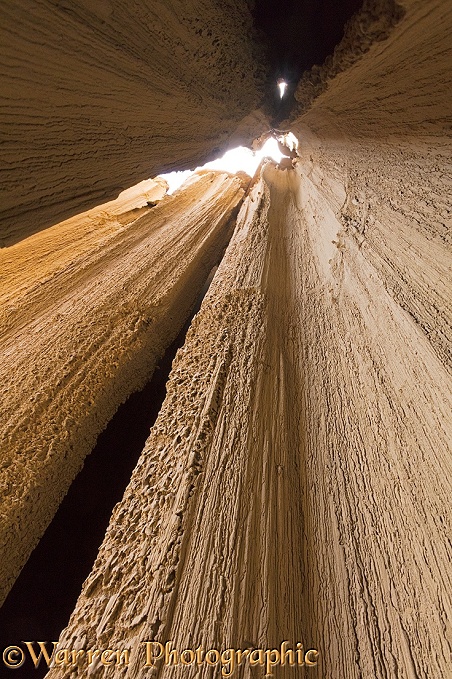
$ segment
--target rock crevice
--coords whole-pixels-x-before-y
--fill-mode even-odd
[[[133,392],[143,387],[161,356],[182,328],[213,266],[218,263],[233,228],[234,214],[243,196],[242,179],[210,171],[194,178],[188,187],[164,201],[124,227],[112,207],[95,210],[54,228],[52,234],[40,233],[2,252],[3,266],[9,286],[3,295],[2,321],[1,402],[3,430],[0,482],[2,500],[1,539],[5,550],[1,565],[2,599],[43,532],[98,436],[121,403]],[[33,271],[23,267],[31,254],[39,252]],[[86,230],[89,244],[80,241],[79,229]],[[54,256],[61,242],[65,246],[59,257]],[[22,271],[14,283],[14,271]],[[75,244],[71,255],[71,235]]]

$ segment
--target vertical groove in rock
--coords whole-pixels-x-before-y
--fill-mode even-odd
[[[166,399],[122,502],[116,507],[106,538],[64,637],[74,647],[106,641],[136,648],[128,674],[139,676],[143,662],[138,641],[149,638],[175,639],[180,644],[222,645],[260,644],[270,637],[276,645],[282,634],[293,638],[300,634],[300,601],[292,582],[301,580],[301,555],[292,548],[301,541],[300,504],[300,475],[298,451],[298,414],[288,408],[293,394],[291,357],[285,350],[287,335],[278,333],[278,321],[284,322],[284,292],[273,272],[284,260],[272,257],[278,246],[280,225],[275,214],[268,226],[269,192],[264,183],[256,184],[239,218],[235,236],[172,368]],[[274,387],[275,375],[279,385],[275,401]],[[286,560],[280,558],[285,549],[291,556]],[[286,514],[287,497],[293,500]]]
[[[2,179],[1,196],[2,244],[10,244],[31,233],[116,196],[121,189],[166,170],[195,167],[218,147],[225,148],[229,138],[244,118],[243,137],[251,142],[250,129],[265,118],[251,115],[260,104],[264,80],[259,49],[253,39],[251,16],[245,3],[228,0],[218,4],[208,0],[181,1],[147,0],[95,0],[23,0],[3,3],[0,8],[2,79],[2,104],[0,112],[2,135]]]
[[[1,565],[2,599],[48,523],[100,431],[127,396],[144,385],[164,351],[181,329],[210,271],[218,261],[231,233],[233,215],[243,196],[241,179],[210,171],[194,178],[189,187],[166,199],[138,219],[123,227],[120,216],[97,209],[43,234],[37,234],[2,253],[4,275],[10,286],[2,298],[1,420],[4,432],[2,444],[0,482],[2,500],[1,541],[4,550]],[[33,252],[38,253],[34,269],[23,271]],[[80,242],[80,232],[86,230],[90,249]],[[71,231],[75,242],[72,258],[69,249]],[[100,234],[97,238],[88,232],[98,225]],[[64,246],[60,257],[54,254],[61,242]],[[15,286],[13,272],[19,272]]]
[[[321,650],[320,676],[421,678],[446,677],[449,660],[446,611],[450,609],[450,555],[447,550],[448,502],[452,492],[448,437],[452,402],[446,367],[411,318],[384,288],[379,272],[351,236],[331,242],[342,225],[335,211],[344,190],[327,174],[313,184],[300,163],[297,170],[280,171],[269,163],[241,209],[234,237],[174,364],[166,399],[121,504],[117,506],[95,564],[60,644],[65,648],[132,648],[128,677],[139,677],[144,661],[143,639],[172,640],[175,648],[273,647],[286,638]],[[161,666],[158,679],[170,678],[171,667]],[[278,668],[279,676],[293,676],[293,667]],[[105,677],[114,677],[114,668],[98,668]],[[197,676],[210,676],[210,669],[204,665]],[[87,676],[87,666],[80,665],[80,676]],[[246,665],[241,676],[253,676]],[[48,677],[62,676],[56,668]]]
[[[452,429],[450,270],[450,138],[451,100],[450,73],[452,9],[447,0],[399,0],[405,11],[403,19],[347,68],[336,75],[303,115],[294,114],[290,128],[300,139],[300,158],[285,172],[268,163],[243,204],[232,242],[173,367],[167,397],[123,498],[114,511],[105,539],[60,644],[68,649],[131,648],[130,678],[142,675],[144,652],[140,642],[147,639],[170,640],[178,647],[272,647],[287,638],[321,650],[317,676],[326,679],[447,679],[450,673],[451,629],[451,461],[449,443]],[[106,262],[82,258],[68,275],[62,314],[73,314],[72,295],[78,300],[78,312],[60,327],[88,336],[85,302],[92,291],[98,327],[125,330],[120,357],[90,351],[87,363],[76,366],[71,392],[46,375],[54,372],[46,342],[53,320],[46,296],[57,288],[53,277],[41,299],[39,287],[30,292],[30,307],[40,312],[24,326],[35,343],[36,365],[58,399],[84,404],[83,387],[95,361],[99,374],[99,398],[112,365],[150,352],[136,340],[149,318],[142,308],[142,288],[123,280],[125,269],[135,282],[133,266],[155,263],[162,297],[185,280],[172,277],[180,262],[174,247],[185,253],[197,228],[206,229],[217,191],[229,192],[228,215],[238,201],[238,180],[217,180],[203,204],[180,199],[180,229],[157,248],[155,239],[169,227],[158,220],[172,204],[163,201],[152,217],[141,219],[118,240],[106,240]],[[168,132],[156,144],[169,164],[178,156],[196,157],[212,109],[206,107],[192,139],[167,144]],[[174,299],[174,307],[158,298],[151,313],[160,312],[163,332],[182,303]],[[118,667],[101,668],[99,658],[90,668],[81,661],[77,675],[115,677]],[[21,432],[24,450],[17,454],[17,470],[34,454],[29,432]],[[5,319],[14,329],[27,309],[25,298]],[[49,426],[44,432],[51,450],[61,442],[60,431]],[[9,355],[21,367],[20,341],[13,336]],[[140,127],[132,130],[131,159],[143,139]],[[148,676],[170,679],[172,669],[163,667]],[[220,119],[228,105],[229,88],[221,94]],[[16,382],[35,379],[26,365]],[[196,676],[211,677],[211,669],[203,665]],[[55,667],[48,676],[60,679],[65,670]],[[221,200],[214,220],[226,219]],[[11,417],[24,418],[11,400]],[[279,676],[294,677],[294,669],[285,667]],[[59,402],[47,412],[58,419]],[[250,112],[243,129],[258,119]],[[15,529],[13,509],[6,522]],[[108,20],[99,30],[110,34]],[[184,668],[191,678],[198,668]],[[193,110],[203,108],[200,95]],[[253,674],[245,664],[242,677]],[[195,255],[186,266],[196,267]],[[120,310],[113,304],[124,297]]]

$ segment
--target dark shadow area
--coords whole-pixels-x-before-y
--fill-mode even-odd
[[[166,395],[166,384],[176,352],[183,344],[192,319],[199,309],[215,272],[214,266],[199,297],[194,310],[179,335],[166,352],[152,378],[142,391],[134,394],[122,405],[99,438],[93,451],[86,459],[82,470],[73,482],[53,520],[19,576],[0,611],[0,677],[9,676],[19,679],[42,679],[48,670],[43,661],[36,670],[28,655],[25,664],[11,672],[2,661],[1,654],[8,645],[21,646],[22,641],[57,641],[74,608],[83,583],[89,574],[106,531],[113,508],[120,501]],[[49,653],[53,645],[48,644]]]
[[[332,54],[336,46],[343,37],[345,23],[362,7],[362,0],[255,0],[252,12],[256,28],[260,33],[265,44],[271,73],[271,82],[274,89],[274,98],[273,105],[279,118],[281,114],[281,107],[289,111],[295,87],[302,73],[316,64],[321,65],[328,55]],[[276,81],[280,77],[287,81],[289,86],[286,94],[281,102],[276,86]]]
[[[297,81],[303,72],[309,69],[315,64],[322,64],[326,57],[333,52],[335,47],[343,37],[345,23],[362,7],[362,0],[277,0],[256,0],[253,12],[256,27],[266,36],[267,53],[275,78],[275,84],[278,77],[282,77],[287,81]]]

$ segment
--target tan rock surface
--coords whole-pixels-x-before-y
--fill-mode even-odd
[[[213,147],[225,149],[229,138],[244,118],[241,137],[251,141],[255,124],[252,111],[259,106],[262,93],[262,58],[252,39],[251,17],[246,3],[228,0],[218,3],[208,0],[176,1],[154,0],[17,0],[0,4],[0,58],[2,63],[0,124],[2,132],[1,244],[10,244],[25,236],[117,196],[122,189],[165,170],[191,168],[219,154]]]
[[[402,138],[413,143],[428,142],[433,137],[439,137],[442,142],[449,141],[452,122],[451,54],[452,49],[447,37],[452,29],[452,5],[446,0],[399,0],[397,4],[405,10],[405,16],[391,30],[387,39],[367,46],[368,51],[332,80],[326,89],[312,104],[301,120],[311,132],[316,134],[325,142],[340,139],[345,141],[365,138],[396,143]],[[301,106],[310,93],[310,89],[302,79],[295,95]],[[290,123],[291,128],[299,119],[300,111],[295,110]],[[388,6],[395,5],[391,0],[377,0],[377,5]],[[352,34],[359,31],[359,22]]]
[[[424,3],[416,0],[404,0],[405,15],[386,41],[375,43],[362,58],[335,78],[305,114],[292,120],[291,128],[298,137],[305,170],[314,185],[329,182],[336,193],[334,209],[342,224],[337,240],[352,236],[367,258],[380,273],[386,289],[415,320],[420,331],[426,334],[443,361],[451,365],[452,328],[451,251],[452,210],[450,205],[452,144],[450,136],[452,121],[452,47],[445,38],[452,30],[452,5],[441,0]],[[304,87],[301,83],[297,96],[302,100]]]
[[[0,481],[1,508],[0,537],[2,548],[0,575],[2,600],[51,518],[102,429],[129,394],[145,385],[162,353],[180,331],[213,265],[217,263],[230,235],[231,218],[243,195],[241,179],[213,171],[193,179],[189,187],[162,201],[137,220],[121,225],[120,216],[130,218],[130,206],[136,203],[131,190],[116,204],[107,205],[29,238],[0,253],[6,290],[2,288],[0,374],[2,435]]]
[[[284,638],[320,649],[320,666],[303,674],[320,679],[449,679],[452,641],[451,612],[452,389],[450,367],[451,315],[450,296],[450,74],[452,10],[447,0],[401,0],[405,15],[383,41],[368,45],[365,30],[357,48],[361,58],[351,59],[303,115],[299,109],[289,125],[301,142],[295,169],[278,169],[268,164],[242,207],[235,234],[205,300],[174,363],[166,399],[121,503],[116,506],[104,541],[60,644],[71,649],[132,648],[128,677],[154,676],[144,670],[142,640],[172,640],[175,648],[277,646]],[[98,659],[89,670],[81,661],[77,676],[116,677],[124,670],[101,667]],[[258,123],[260,115],[250,112],[238,126],[238,137]],[[140,353],[131,334],[124,337],[123,351],[133,360]],[[99,296],[96,308],[100,327],[111,317]],[[213,671],[203,665],[199,673],[184,667],[178,675],[211,677]],[[275,668],[275,677],[299,677],[298,668]],[[76,295],[86,294],[78,283],[83,270],[78,262],[73,272]],[[180,204],[180,218],[197,215],[198,206]],[[179,264],[164,242],[160,254],[173,267]],[[91,280],[102,295],[103,269],[98,269]],[[38,365],[53,365],[37,346]],[[170,679],[176,672],[162,667],[158,679]],[[138,291],[132,290],[126,300],[135,310]],[[118,245],[116,267],[129,250]],[[67,675],[60,667],[48,675],[53,679]],[[171,146],[161,154],[171,163]],[[195,149],[187,136],[187,157]],[[89,366],[78,365],[81,380]],[[165,198],[154,214],[170,205]],[[27,347],[27,366],[35,354]],[[253,676],[245,667],[238,677]],[[79,327],[68,322],[68,334]],[[60,440],[48,430],[50,442]]]
[[[172,640],[175,648],[275,647],[285,638],[321,650],[321,663],[315,677],[447,678],[449,665],[450,555],[447,551],[452,466],[446,443],[451,430],[452,398],[447,370],[415,323],[388,293],[379,274],[351,236],[344,236],[340,247],[330,241],[343,227],[334,210],[341,192],[327,174],[316,185],[302,170],[278,170],[270,164],[242,207],[235,234],[205,300],[174,363],[166,399],[121,503],[116,506],[102,547],[60,644],[68,648],[132,648],[128,677],[143,676],[144,639]],[[90,671],[112,678],[119,669],[103,668],[97,661]],[[298,669],[276,668],[277,676],[292,677]],[[163,666],[157,676],[172,677],[175,669]],[[211,670],[204,664],[197,676],[211,676]],[[51,679],[65,675],[60,668],[49,673]],[[81,661],[79,676],[91,676]],[[184,676],[195,676],[194,668],[183,668]],[[245,665],[239,676],[254,677]]]
[[[38,287],[46,280],[62,272],[72,263],[79,261],[93,250],[101,247],[122,232],[124,227],[150,211],[148,203],[156,203],[164,197],[168,186],[165,180],[158,178],[154,180],[146,180],[122,192],[116,200],[106,203],[51,227],[23,240],[15,245],[0,250],[0,301],[2,305],[15,304],[19,302],[22,289],[24,295],[29,295],[31,287]]]

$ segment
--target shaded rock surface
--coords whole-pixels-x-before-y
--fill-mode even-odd
[[[346,37],[318,76],[307,74],[300,82],[295,95],[300,104],[293,112],[289,123],[291,127],[298,121],[303,121],[309,130],[325,141],[333,139],[354,140],[369,136],[378,142],[389,139],[397,144],[398,137],[414,137],[413,143],[438,135],[444,144],[449,141],[452,122],[452,102],[450,66],[451,48],[445,37],[452,28],[452,6],[444,0],[401,0],[396,4],[387,0],[380,0],[375,4],[389,11],[391,6],[395,7],[393,14],[383,12],[379,23],[379,14],[372,11],[365,14],[364,26],[358,19],[351,22]],[[385,39],[381,43],[377,36],[380,28]],[[328,82],[330,72],[339,72],[334,79]],[[308,111],[303,111],[307,101],[312,103]],[[313,100],[317,85],[321,94]],[[373,7],[372,3],[364,3],[369,10]],[[404,13],[400,20],[401,9]],[[372,44],[372,35],[376,41]]]
[[[393,30],[386,41],[374,44],[362,58],[335,78],[304,115],[292,119],[291,128],[299,138],[304,171],[314,186],[329,185],[335,194],[334,211],[342,225],[335,237],[339,249],[345,249],[344,239],[352,238],[379,273],[387,290],[416,323],[419,331],[426,334],[441,359],[451,366],[452,312],[450,297],[451,242],[452,213],[450,199],[452,145],[449,133],[452,122],[452,97],[450,67],[452,48],[444,45],[444,35],[452,26],[452,7],[444,2],[425,3],[406,0],[403,4],[406,11],[404,18]]]
[[[179,648],[277,646],[286,638],[320,650],[318,677],[356,679],[447,679],[450,672],[451,628],[451,475],[450,266],[450,75],[452,8],[446,0],[400,0],[404,15],[374,34],[385,39],[369,42],[366,24],[353,54],[344,51],[336,74],[304,110],[303,82],[289,126],[300,140],[300,159],[288,159],[285,171],[267,163],[242,206],[235,234],[204,302],[175,361],[166,400],[121,503],[117,505],[97,559],[60,643],[67,648],[132,648],[132,660],[126,676],[143,676],[142,639],[172,640]],[[151,241],[145,258],[159,255],[171,268],[179,265],[172,238],[177,232],[182,259],[191,231],[213,202],[180,204],[180,227],[161,246]],[[13,360],[28,367],[14,373],[18,402],[10,412],[25,406],[20,381],[32,380],[31,361],[53,372],[53,355],[40,350],[42,315],[25,330],[37,334]],[[101,300],[115,278],[108,258],[90,270],[99,332],[106,332],[122,313]],[[137,264],[122,240],[112,260],[122,276]],[[134,323],[142,298],[133,288],[119,293]],[[122,346],[132,363],[141,350],[130,331]],[[238,135],[258,124],[259,114],[249,110],[237,128]],[[79,280],[84,265],[76,263],[73,274],[76,297],[90,300]],[[171,205],[166,199],[139,223],[143,228]],[[116,677],[118,668],[101,668],[97,660],[90,676]],[[233,192],[235,206],[241,181],[229,178],[220,184]],[[87,363],[77,366],[82,379],[97,356],[88,346]],[[7,518],[6,526],[22,525],[20,504]],[[159,291],[167,290],[169,271],[159,269]],[[102,389],[111,364],[107,357],[98,383]],[[80,325],[80,339],[92,338],[90,324]],[[81,311],[64,326],[71,337]],[[171,311],[162,308],[162,323],[180,307],[177,301]],[[293,667],[274,670],[284,677],[295,677]],[[161,155],[172,164],[171,143]],[[50,446],[60,439],[46,428]],[[163,667],[157,676],[166,679],[173,671]],[[13,338],[10,356],[23,343]],[[63,676],[62,668],[51,670],[52,679]],[[205,665],[196,676],[212,676]],[[89,675],[82,661],[78,676]],[[26,420],[18,412],[18,432]],[[27,306],[20,300],[18,321]],[[23,443],[30,446],[30,434],[23,434]],[[39,297],[32,307],[41,315]],[[187,140],[187,158],[195,149]],[[183,668],[189,678],[197,668]]]
[[[291,113],[299,113],[308,108],[314,99],[327,89],[329,82],[341,72],[346,70],[359,60],[375,43],[383,41],[390,35],[393,28],[404,15],[404,8],[394,0],[364,0],[360,9],[346,24],[343,37],[332,53],[322,64],[317,64],[303,74],[296,87],[295,96],[297,104]]]
[[[378,271],[351,236],[343,236],[341,244],[331,242],[343,226],[334,212],[342,197],[337,185],[326,177],[315,186],[299,164],[297,170],[280,170],[269,163],[242,207],[234,236],[199,312],[174,363],[166,399],[121,503],[115,508],[107,534],[60,645],[69,648],[132,648],[128,677],[141,676],[145,639],[171,640],[175,648],[277,648],[283,639],[299,640],[321,651],[320,677],[448,677],[448,638],[444,633],[451,589],[447,535],[450,526],[447,510],[452,468],[447,446],[451,425],[452,400],[445,366],[410,317],[385,288]],[[118,670],[94,663],[93,669],[110,678]],[[168,678],[175,669],[162,665],[157,676]],[[293,676],[294,667],[279,668],[278,676]],[[211,668],[203,665],[196,676],[210,676]],[[240,676],[254,676],[245,663]],[[89,676],[81,661],[80,676]],[[60,668],[47,676],[63,676]]]
[[[117,203],[99,208],[25,240],[1,252],[3,280],[1,318],[1,418],[3,430],[0,475],[1,512],[0,533],[3,554],[0,569],[2,600],[57,508],[68,487],[99,434],[122,401],[146,383],[160,357],[181,329],[212,267],[217,263],[231,234],[232,215],[243,197],[242,180],[212,171],[192,178],[191,185],[147,210],[148,214],[125,225],[118,221]],[[121,205],[130,215],[130,190]],[[71,233],[75,248],[70,251]]]
[[[217,155],[245,117],[239,137],[250,143],[257,120],[262,125],[262,116],[252,113],[260,104],[264,79],[260,51],[252,39],[252,21],[246,3],[226,0],[220,4],[205,0],[167,2],[151,0],[129,1],[30,0],[4,3],[0,9],[2,77],[1,86],[3,100],[0,115],[2,133],[1,244],[11,244],[29,234],[117,196],[121,190],[162,171],[194,167]]]

